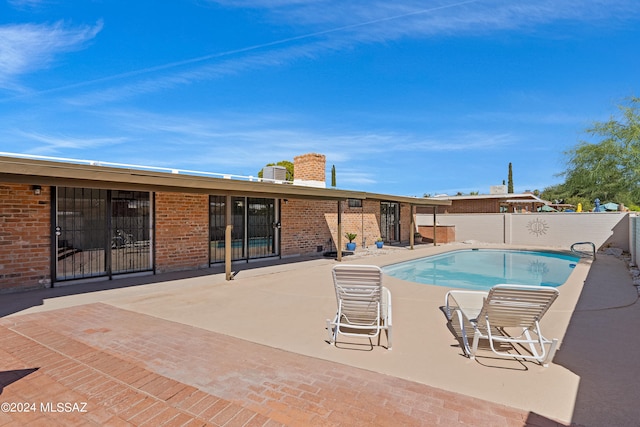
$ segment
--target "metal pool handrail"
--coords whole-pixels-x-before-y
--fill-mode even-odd
[[[574,247],[577,245],[590,245],[592,248],[592,254],[594,261],[596,258],[596,248],[594,243],[592,242],[577,242],[572,244],[570,248],[572,252],[580,254],[585,253],[585,252],[577,250]]]

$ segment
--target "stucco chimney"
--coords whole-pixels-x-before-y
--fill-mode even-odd
[[[326,159],[325,155],[314,153],[309,153],[294,157],[294,185],[301,185],[315,187],[326,188],[326,172],[325,167],[326,163]]]

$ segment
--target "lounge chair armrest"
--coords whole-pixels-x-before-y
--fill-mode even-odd
[[[452,320],[452,314],[451,307],[454,306],[459,309],[460,305],[460,301],[456,300],[456,296],[460,297],[459,300],[465,297],[486,297],[489,293],[485,291],[461,290],[451,290],[446,293],[445,298],[445,313],[448,320]],[[452,298],[456,305],[451,304]],[[482,301],[482,299],[479,300]]]
[[[391,293],[389,289],[383,286],[382,289],[382,303],[381,312],[382,316],[385,320],[385,324],[388,326],[392,326],[392,304]]]

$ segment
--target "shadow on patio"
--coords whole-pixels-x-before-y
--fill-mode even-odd
[[[640,407],[637,403],[637,398],[640,394],[640,364],[635,356],[640,353],[640,343],[635,335],[640,325],[640,306],[638,302],[638,289],[632,284],[632,280],[624,261],[614,257],[599,254],[588,275],[562,344],[561,350],[555,356],[554,363],[565,367],[578,375],[580,380],[572,421],[578,425],[595,426],[615,425],[619,427],[628,426],[637,426],[640,419]]]

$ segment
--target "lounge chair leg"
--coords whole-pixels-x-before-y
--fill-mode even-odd
[[[389,325],[386,331],[388,344],[388,350],[392,350],[392,329]]]
[[[329,340],[330,344],[334,344],[335,342],[335,335],[333,331],[332,324],[331,320],[329,319],[326,320],[327,324],[327,329],[329,336]]]
[[[480,336],[480,334],[477,330],[474,334],[473,342],[470,356],[470,359],[474,359],[476,354],[479,342]]]
[[[547,356],[542,363],[544,367],[548,367],[550,361],[551,362],[552,361],[556,351],[557,351],[558,339],[554,338],[551,342],[550,348],[548,353]]]

